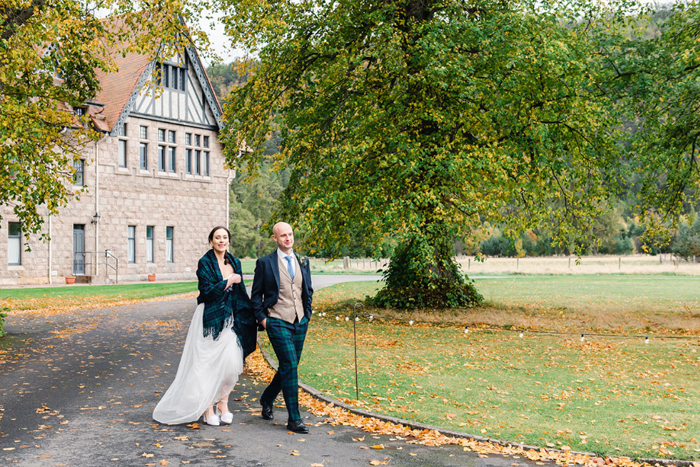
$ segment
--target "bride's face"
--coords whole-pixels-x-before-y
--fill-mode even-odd
[[[227,251],[229,244],[229,238],[227,232],[222,229],[218,229],[214,234],[211,243],[212,246],[216,252],[223,253]]]

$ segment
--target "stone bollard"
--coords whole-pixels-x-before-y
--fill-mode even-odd
[[[343,257],[343,268],[345,269],[349,269],[350,267],[350,258],[346,256],[347,257]]]

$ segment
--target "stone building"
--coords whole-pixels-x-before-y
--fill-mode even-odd
[[[119,72],[100,75],[101,92],[82,108],[73,109],[77,115],[86,114],[94,126],[104,134],[100,140],[85,147],[73,181],[76,191],[84,187],[88,190],[72,201],[55,216],[46,216],[44,228],[52,240],[43,243],[36,234],[29,242],[30,252],[25,251],[25,240],[11,207],[3,206],[0,228],[0,285],[63,282],[65,276],[75,276],[78,282],[104,283],[125,280],[146,280],[148,275],[155,274],[157,279],[195,279],[197,261],[208,247],[206,236],[215,225],[228,225],[228,188],[234,173],[225,168],[218,132],[221,127],[221,109],[196,50],[188,47],[182,55],[162,63],[149,62],[146,56],[135,54],[116,57]],[[156,81],[153,77],[157,66],[162,71]]]

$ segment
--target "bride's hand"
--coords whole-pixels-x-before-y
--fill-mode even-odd
[[[226,288],[230,287],[232,284],[236,284],[240,283],[242,279],[240,275],[234,273],[230,275],[227,279],[227,284]]]

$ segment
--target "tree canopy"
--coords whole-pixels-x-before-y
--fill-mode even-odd
[[[69,180],[74,172],[73,163],[86,143],[99,137],[97,132],[88,124],[86,116],[80,117],[73,110],[94,98],[99,89],[98,72],[117,72],[112,58],[115,53],[139,52],[155,59],[172,56],[174,51],[190,45],[193,39],[206,48],[206,36],[185,27],[187,20],[195,25],[203,9],[202,2],[193,3],[165,0],[137,2],[122,0],[107,0],[91,3],[73,0],[0,0],[0,128],[0,205],[12,206],[25,235],[39,232],[46,214],[54,214],[75,195]],[[97,11],[107,12],[107,20],[99,20]]]
[[[582,2],[562,4],[530,1],[424,1],[360,2],[353,0],[334,2],[286,1],[268,5],[253,0],[242,3],[227,25],[238,42],[258,51],[257,71],[245,87],[234,90],[225,109],[228,125],[222,139],[232,148],[244,141],[259,151],[271,128],[280,125],[284,138],[278,164],[292,169],[290,182],[282,197],[281,213],[300,226],[307,249],[337,252],[360,227],[368,244],[378,246],[389,234],[400,241],[392,261],[401,280],[387,287],[414,298],[417,290],[436,291],[436,302],[449,303],[449,294],[462,289],[461,276],[451,259],[453,239],[465,237],[486,219],[518,230],[540,224],[551,225],[555,238],[587,240],[589,225],[599,206],[621,182],[615,98],[600,88],[613,71],[600,65],[600,38],[592,31],[605,29],[613,11]],[[256,152],[244,155],[240,163],[255,166],[259,160]],[[474,303],[469,298],[454,304]]]
[[[658,213],[662,219],[675,219],[686,210],[688,203],[695,204],[700,186],[700,87],[700,6],[697,1],[676,2],[670,10],[662,10],[663,15],[648,14],[647,20],[659,22],[659,33],[650,39],[643,34],[633,34],[611,55],[610,62],[616,73],[616,81],[626,112],[626,118],[638,124],[631,136],[627,157],[636,174],[641,180],[640,205],[643,209]]]

